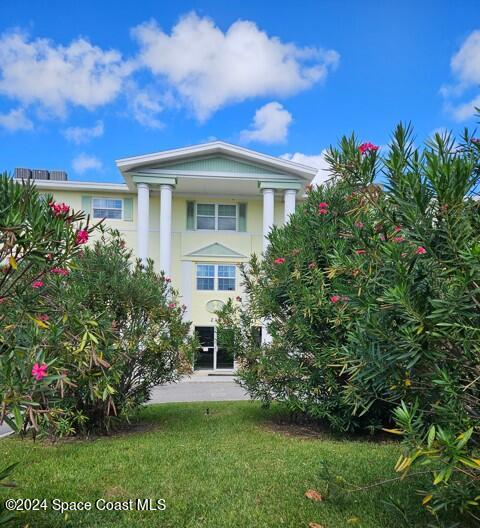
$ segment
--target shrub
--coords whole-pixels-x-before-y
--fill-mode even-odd
[[[81,245],[95,228],[84,222],[85,214],[72,211],[64,204],[56,204],[48,197],[42,199],[32,184],[15,182],[4,173],[0,178],[0,264],[1,268],[0,291],[0,423],[6,420],[12,428],[19,430],[35,424],[39,411],[39,400],[47,399],[55,392],[53,387],[62,377],[53,367],[45,369],[43,352],[38,348],[32,348],[27,338],[28,334],[38,329],[47,327],[46,321],[55,311],[54,307],[45,303],[42,293],[49,279],[51,268],[65,268],[81,250]],[[36,362],[41,374],[38,381],[32,375],[32,368]]]
[[[421,150],[414,146],[410,127],[398,126],[384,158],[373,144],[360,145],[354,136],[342,139],[339,150],[331,148],[327,156],[333,176],[332,183],[311,191],[288,225],[274,230],[270,236],[270,246],[262,263],[254,258],[244,272],[248,303],[242,307],[229,305],[221,316],[222,325],[231,326],[245,309],[253,319],[265,321],[273,340],[270,345],[256,348],[246,343],[239,347],[241,366],[239,377],[253,395],[266,401],[276,399],[315,418],[324,418],[336,429],[391,427],[393,409],[402,404],[418,418],[414,431],[399,425],[398,429],[409,436],[407,446],[428,445],[427,434],[435,424],[435,454],[431,454],[434,488],[451,492],[458,478],[458,490],[467,479],[470,514],[478,507],[478,470],[472,466],[467,471],[453,470],[464,463],[451,455],[451,446],[469,436],[468,444],[461,446],[462,457],[475,465],[479,428],[478,404],[480,372],[479,336],[480,320],[480,227],[479,204],[474,198],[479,180],[480,143],[466,132],[458,145],[450,135],[437,135]],[[434,495],[435,511],[457,507],[466,511],[465,495],[443,499]],[[426,455],[404,454],[413,461]]]
[[[128,417],[131,412],[149,399],[151,389],[156,385],[177,380],[179,376],[189,370],[192,342],[188,335],[190,324],[182,321],[183,309],[178,302],[168,279],[155,273],[152,260],[145,267],[132,259],[132,252],[126,248],[118,233],[101,228],[101,237],[71,264],[70,268],[53,273],[43,293],[43,301],[55,307],[55,316],[45,323],[49,332],[36,328],[28,335],[30,347],[42,350],[47,363],[50,357],[63,377],[58,380],[56,396],[38,404],[41,410],[48,410],[48,419],[43,420],[42,427],[54,435],[108,431],[115,420]]]

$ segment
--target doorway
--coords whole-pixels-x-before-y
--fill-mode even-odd
[[[199,342],[199,347],[195,358],[194,365],[194,370],[233,370],[234,366],[234,357],[224,348],[218,346],[216,328],[213,326],[195,326],[195,335]]]

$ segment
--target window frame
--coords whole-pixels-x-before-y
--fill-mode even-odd
[[[103,219],[110,220],[123,221],[124,217],[124,209],[125,211],[124,202],[124,198],[101,197],[97,197],[93,196],[91,198],[91,213],[93,219]],[[121,212],[120,218],[111,218],[103,216],[95,216],[95,209],[108,210],[118,211],[118,208],[108,207],[94,207],[95,200],[112,200],[119,201],[121,204],[120,212]]]
[[[237,271],[238,265],[233,263],[225,263],[203,262],[197,262],[195,269],[195,279],[196,291],[208,291],[233,292],[237,290]],[[213,289],[202,289],[198,288],[198,279],[212,279],[212,277],[208,277],[203,275],[199,277],[198,272],[199,266],[213,266],[214,270],[213,281]],[[218,270],[219,266],[226,266],[234,268],[234,277],[219,277]],[[234,281],[234,287],[232,290],[228,289],[219,289],[219,279],[225,279]]]
[[[204,202],[195,203],[195,220],[194,224],[195,226],[195,230],[202,231],[217,231],[224,232],[228,233],[239,232],[239,204],[235,204]],[[198,205],[214,205],[214,229],[204,229],[198,227]],[[231,216],[220,215],[221,218],[235,218],[235,229],[219,229],[219,206],[224,206],[235,207],[235,217]],[[212,218],[212,216],[200,215],[202,217]]]

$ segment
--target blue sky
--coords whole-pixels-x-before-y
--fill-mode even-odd
[[[475,127],[474,105],[480,106],[480,15],[477,1],[296,1],[188,2],[83,0],[79,2],[3,0],[0,5],[0,113],[1,169],[12,171],[16,166],[67,170],[70,180],[122,181],[115,167],[114,159],[208,141],[217,138],[278,156],[289,154],[293,159],[322,166],[321,152],[343,134],[355,130],[361,139],[385,145],[394,125],[401,120],[413,122],[419,142],[438,129],[461,130],[464,126]]]

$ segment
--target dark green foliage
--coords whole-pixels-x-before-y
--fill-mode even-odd
[[[249,320],[242,312],[247,311],[251,319],[266,321],[273,343],[263,347],[239,346],[240,380],[257,399],[282,401],[291,411],[301,411],[313,418],[323,418],[338,430],[392,428],[392,411],[403,402],[409,412],[415,406],[419,422],[411,441],[417,443],[434,423],[454,439],[472,430],[467,449],[474,460],[479,431],[480,328],[480,209],[475,197],[479,181],[480,142],[466,132],[458,145],[450,135],[436,136],[421,150],[414,147],[411,128],[399,125],[383,158],[372,148],[362,153],[355,136],[341,140],[339,149],[330,149],[327,157],[334,177],[330,183],[310,192],[288,225],[274,230],[270,236],[270,247],[261,263],[254,257],[244,272],[249,303],[227,307],[221,315],[222,324],[231,328],[236,321]],[[469,476],[460,476],[457,457],[450,462],[457,468],[436,484],[453,487],[453,478],[467,479],[478,492],[478,468],[470,467]],[[478,508],[476,496],[469,493],[469,513]],[[463,511],[467,510],[463,499],[455,504]],[[449,499],[448,508],[454,507],[455,501]],[[431,472],[440,470],[434,464]]]

